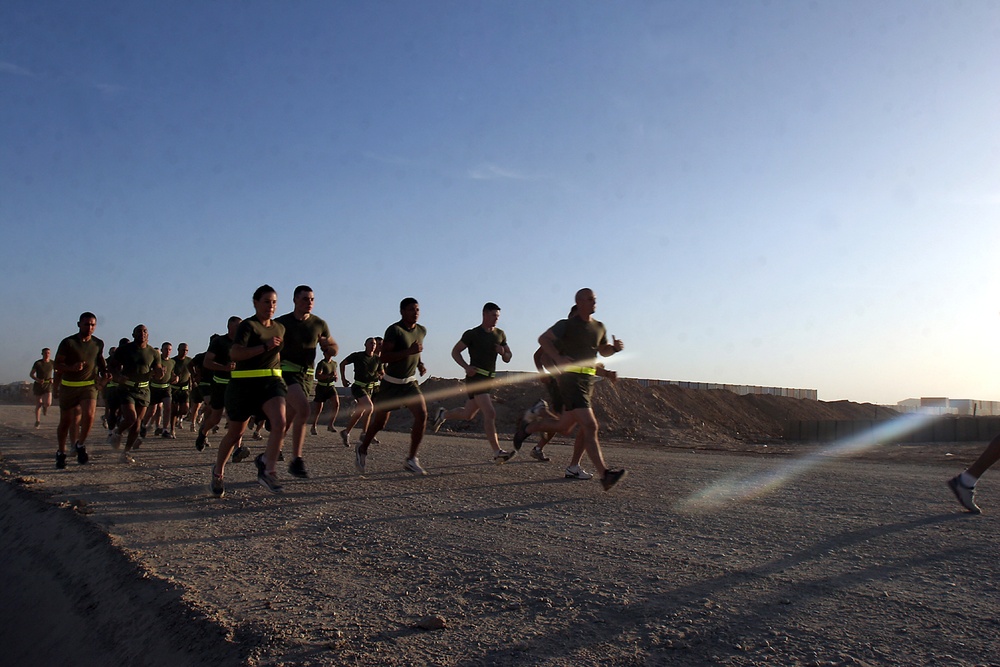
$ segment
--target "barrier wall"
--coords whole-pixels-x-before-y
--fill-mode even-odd
[[[873,440],[880,444],[918,443],[927,442],[987,442],[1000,433],[1000,417],[962,417],[942,416],[912,432],[899,435],[888,436],[876,430],[876,426],[884,425],[891,420],[794,420],[785,422],[783,436],[784,440],[803,442],[830,442],[844,440],[848,438],[871,436]]]

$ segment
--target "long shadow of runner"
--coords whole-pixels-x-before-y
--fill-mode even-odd
[[[773,590],[758,597],[753,605],[734,614],[722,609],[715,609],[711,619],[696,629],[698,639],[689,638],[660,649],[682,649],[661,654],[656,664],[711,664],[719,659],[719,645],[735,646],[742,638],[762,634],[770,627],[780,622],[783,609],[791,609],[786,600],[793,598],[808,599],[828,595],[831,590],[839,590],[867,582],[878,581],[917,566],[946,561],[965,553],[959,548],[935,552],[926,549],[920,557],[902,560],[890,565],[880,564],[816,579],[791,581],[776,587],[771,577],[788,569],[820,560],[832,550],[860,544],[869,540],[969,517],[960,513],[949,513],[893,524],[876,526],[842,533],[824,539],[809,548],[757,566],[733,571],[724,575],[699,581],[648,597],[643,602],[606,604],[605,599],[595,598],[586,602],[590,608],[575,608],[584,621],[577,621],[558,633],[551,633],[489,652],[484,656],[456,663],[460,665],[499,664],[536,664],[550,658],[566,660],[565,646],[592,647],[622,640],[622,634],[641,632],[651,624],[661,629],[684,610],[692,611],[687,617],[704,617],[706,599],[754,582],[768,580]],[[699,638],[713,637],[713,642],[701,642]]]

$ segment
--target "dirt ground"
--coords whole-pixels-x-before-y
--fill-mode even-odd
[[[387,431],[373,450],[365,477],[353,472],[353,456],[333,433],[307,437],[306,456],[312,479],[286,481],[286,493],[275,497],[256,484],[250,461],[229,468],[226,498],[210,498],[207,487],[214,448],[199,454],[188,431],[174,441],[149,439],[136,453],[137,464],[123,467],[98,431],[91,438],[92,463],[54,470],[55,416],[35,431],[29,406],[0,406],[0,441],[4,483],[0,485],[0,582],[8,599],[0,609],[5,664],[152,665],[1000,665],[998,492],[987,477],[980,492],[983,516],[964,514],[943,483],[981,450],[984,443],[883,446],[842,460],[817,447],[775,442],[764,426],[763,408],[723,415],[728,397],[692,397],[663,390],[661,414],[622,419],[641,406],[618,385],[619,411],[607,420],[605,452],[610,464],[627,467],[630,476],[607,494],[596,481],[565,480],[561,474],[571,447],[553,443],[550,464],[520,456],[504,466],[493,466],[478,425],[451,424],[426,438],[421,458],[430,475],[419,479],[401,470],[408,435]],[[499,391],[501,431],[534,396]],[[702,418],[685,401],[717,401],[719,415]],[[768,400],[772,423],[784,417],[800,407]],[[816,404],[816,410],[868,410],[870,406]]]

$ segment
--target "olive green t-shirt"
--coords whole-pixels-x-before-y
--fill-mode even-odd
[[[46,383],[51,382],[54,368],[54,360],[44,361],[40,359],[33,363],[32,370],[37,382],[42,383]]]
[[[330,360],[321,360],[317,365],[315,371],[315,375],[318,381],[326,383],[334,382],[334,377],[330,377],[337,370],[337,364],[336,360],[331,358]]]
[[[575,361],[584,362],[585,366],[594,367],[600,346],[607,344],[607,336],[605,326],[600,322],[593,319],[586,322],[575,316],[557,322],[551,329],[556,338],[556,348],[564,355]]]
[[[353,365],[353,370],[354,382],[367,385],[378,381],[380,377],[380,369],[382,365],[378,356],[374,355],[369,356],[363,351],[356,351],[344,359],[344,365]]]
[[[495,328],[491,331],[487,331],[480,325],[463,333],[461,340],[469,352],[471,365],[479,369],[493,373],[496,369],[496,362],[498,354],[496,350],[496,345],[505,345],[507,341],[505,334],[501,329]]]
[[[316,358],[316,352],[320,337],[330,338],[331,334],[327,324],[323,319],[311,314],[304,320],[297,319],[292,312],[276,318],[276,321],[284,327],[285,333],[283,337],[281,359],[301,366],[306,369],[312,368]]]
[[[133,341],[118,348],[114,356],[115,361],[119,366],[119,374],[123,379],[138,382],[149,381],[152,377],[153,369],[162,366],[160,351],[150,346],[141,347]]]
[[[387,328],[384,335],[384,344],[391,344],[393,351],[398,352],[408,349],[414,342],[422,343],[426,334],[426,328],[419,324],[415,324],[413,329],[406,329],[400,321]],[[398,361],[385,364],[385,371],[386,375],[401,379],[417,375],[417,369],[421,355],[409,355]]]
[[[230,351],[234,341],[226,335],[217,335],[210,340],[210,344],[207,352],[213,354],[215,363],[225,366],[231,362]],[[230,371],[209,370],[213,378],[216,377],[222,380],[228,380],[230,377]]]
[[[104,361],[103,354],[104,344],[102,340],[93,336],[87,341],[83,341],[79,332],[62,340],[57,350],[56,357],[62,364],[73,365],[82,361],[84,365],[82,370],[62,373],[62,381],[79,382],[88,381],[97,379],[96,370],[104,367]]]
[[[191,370],[192,358],[186,356],[182,358],[178,355],[173,358],[174,366],[173,372],[177,375],[177,380],[175,384],[181,386],[188,386],[191,376]]]
[[[271,348],[262,354],[256,355],[248,359],[236,362],[236,370],[280,369],[281,352],[284,346],[285,329],[283,325],[273,318],[270,322],[270,326],[266,326],[253,316],[243,320],[238,329],[233,344],[245,347],[253,347],[262,345],[265,340],[269,342],[274,337],[282,338],[282,344]]]

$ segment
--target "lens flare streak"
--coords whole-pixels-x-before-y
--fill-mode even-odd
[[[887,442],[893,442],[932,423],[939,416],[934,414],[915,413],[905,415],[882,423],[870,430],[842,440],[822,449],[784,463],[772,469],[747,476],[733,475],[717,481],[679,501],[677,508],[683,511],[708,511],[720,509],[727,504],[741,502],[761,497],[775,490],[828,460],[853,454],[870,449]]]

